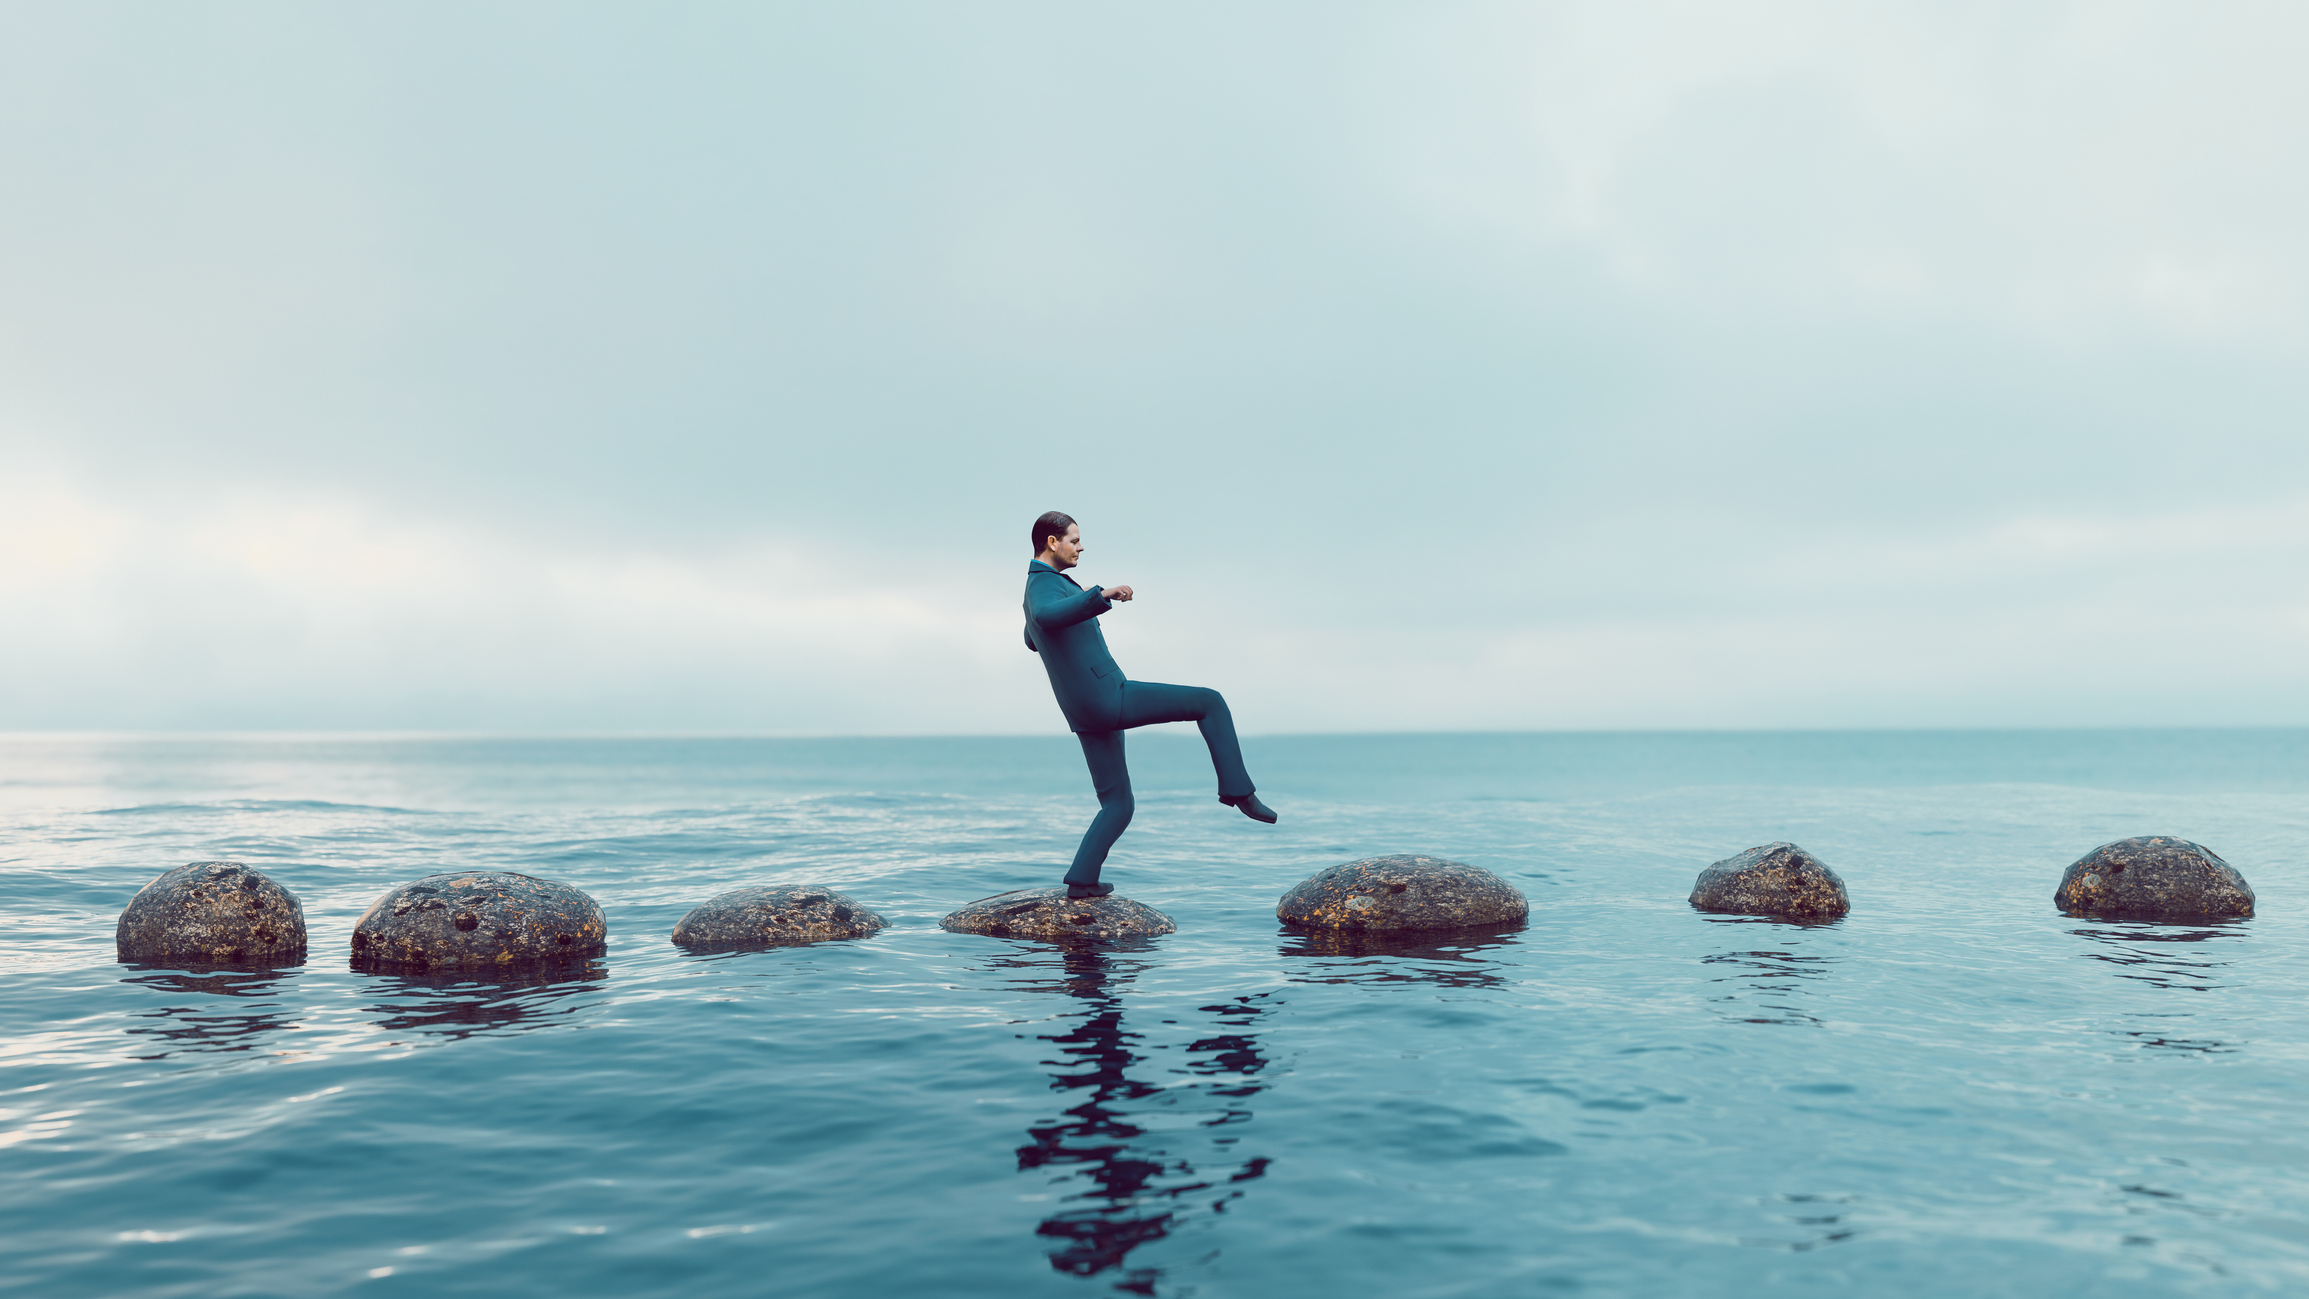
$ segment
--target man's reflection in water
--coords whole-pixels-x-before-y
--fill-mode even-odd
[[[156,1053],[133,1058],[156,1061],[185,1052],[237,1052],[255,1049],[269,1033],[287,1026],[293,1016],[276,1002],[298,975],[294,969],[253,970],[237,967],[158,967],[133,964],[122,982],[177,996],[137,1017],[157,1023],[128,1029],[132,1036],[156,1039],[162,1048]],[[190,1000],[196,996],[228,999],[221,1003]]]
[[[1802,952],[1806,932],[1835,928],[1842,920],[1805,922],[1767,917],[1701,917],[1711,924],[1769,926],[1768,931],[1757,933],[1758,942],[1748,949],[1723,952],[1703,958],[1705,964],[1726,968],[1710,982],[1721,986],[1711,1000],[1727,1004],[1726,1018],[1734,1022],[1785,1025],[1816,1025],[1822,1022],[1803,1005],[1811,984],[1828,973],[1837,957]]]
[[[1258,1076],[1269,1064],[1250,1029],[1267,1010],[1256,995],[1198,1008],[1222,1031],[1202,1035],[1185,1047],[1186,1058],[1169,1072],[1213,1078],[1210,1086],[1171,1086],[1126,1072],[1157,1057],[1138,1048],[1145,1035],[1125,1029],[1120,993],[1144,964],[1122,955],[1133,948],[1113,945],[1029,949],[997,962],[997,967],[1033,971],[1019,986],[1076,998],[1083,1004],[1069,1032],[1039,1037],[1058,1047],[1052,1090],[1088,1094],[1056,1121],[1028,1128],[1029,1143],[1016,1149],[1019,1170],[1064,1169],[1060,1183],[1079,1180],[1090,1184],[1061,1200],[1069,1207],[1041,1222],[1036,1233],[1059,1242],[1049,1255],[1053,1269],[1083,1278],[1122,1268],[1117,1290],[1151,1296],[1163,1272],[1160,1267],[1124,1268],[1131,1251],[1171,1235],[1204,1203],[1216,1214],[1244,1193],[1240,1185],[1263,1176],[1268,1158],[1241,1159],[1225,1176],[1203,1176],[1174,1149],[1184,1132],[1154,1132],[1136,1119],[1153,1119],[1152,1112],[1217,1097],[1216,1112],[1197,1120],[1195,1129],[1221,1128],[1250,1121],[1247,1100],[1266,1088]],[[1238,1138],[1231,1134],[1209,1139],[1231,1161]]]
[[[2209,993],[2222,987],[2219,972],[2231,962],[2220,957],[2221,949],[2204,945],[2242,939],[2248,936],[2250,921],[2241,919],[2188,925],[2111,921],[2099,927],[2076,928],[2069,932],[2106,949],[2087,949],[2091,958],[2117,966],[2117,977],[2175,994]],[[2237,1048],[2219,1039],[2185,1036],[2178,1032],[2193,1015],[2193,1006],[2182,1000],[2168,1010],[2135,1013],[2127,1018],[2144,1026],[2109,1030],[2117,1036],[2134,1041],[2143,1048],[2214,1054],[2231,1052]]]
[[[603,963],[597,960],[524,972],[510,973],[377,976],[375,994],[387,1000],[368,1009],[382,1016],[377,1025],[387,1031],[427,1033],[452,1041],[476,1035],[542,1028],[585,1009],[589,1003],[577,995],[594,990],[607,979]]]
[[[1505,986],[1506,980],[1492,970],[1499,962],[1485,954],[1517,944],[1522,922],[1507,925],[1442,933],[1413,933],[1390,936],[1339,931],[1288,931],[1277,953],[1286,959],[1306,959],[1308,963],[1289,973],[1291,982],[1345,984],[1421,983],[1457,988],[1479,989]]]

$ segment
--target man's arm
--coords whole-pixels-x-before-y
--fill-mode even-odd
[[[1029,588],[1028,607],[1030,615],[1037,626],[1053,630],[1073,625],[1104,613],[1112,606],[1100,587],[1060,594],[1054,587],[1063,589],[1066,584],[1055,581],[1037,581]]]

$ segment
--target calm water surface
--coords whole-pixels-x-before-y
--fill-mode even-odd
[[[2309,1283],[2309,732],[2239,732],[1440,736],[1251,739],[1247,752],[1282,825],[1262,828],[1218,806],[1192,733],[1133,736],[1140,810],[1108,877],[1179,922],[1172,937],[1082,950],[941,933],[937,918],[968,899],[1054,879],[1095,805],[1069,740],[1,739],[0,1288],[35,1295],[1789,1295],[2299,1294]],[[379,978],[346,968],[352,920],[390,885],[455,868],[512,869],[580,884],[609,914],[610,953],[577,978],[513,983]],[[1390,948],[1327,945],[1278,930],[1271,907],[1289,883],[1338,860],[1410,850],[1495,869],[1532,898],[1529,927]],[[311,963],[280,973],[187,972],[117,965],[111,926],[129,895],[168,866],[226,856],[257,865],[304,900]],[[2221,851],[2259,891],[2260,918],[2216,927],[2065,920],[2049,902],[2062,867],[2097,843],[2148,832],[2186,836]],[[833,884],[892,920],[874,940],[695,958],[666,942],[675,919],[714,891],[767,881]],[[1775,838],[1801,842],[1845,875],[1854,913],[1817,928],[1698,915],[1682,901],[1701,866]]]

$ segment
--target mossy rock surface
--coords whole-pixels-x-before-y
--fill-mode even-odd
[[[672,930],[671,941],[689,951],[725,951],[758,949],[866,937],[886,927],[886,919],[843,894],[821,886],[763,886],[737,889],[718,894],[686,914]]]
[[[391,890],[377,900],[357,922],[352,938],[352,960],[358,968],[397,971],[506,969],[578,961],[603,954],[606,948],[606,923],[600,908],[589,895],[570,885],[511,872],[471,871],[429,876]]]
[[[2242,918],[2255,915],[2256,896],[2241,874],[2211,850],[2178,837],[2146,836],[2104,844],[2068,867],[2055,895],[2056,906],[2065,914],[2096,918],[2188,921]]]
[[[1115,895],[1070,901],[1064,885],[1048,887],[1016,890],[972,902],[942,919],[941,928],[951,932],[1046,940],[1078,940],[1139,938],[1176,932],[1172,918],[1141,903]]]
[[[1529,905],[1522,893],[1494,872],[1451,860],[1422,855],[1395,855],[1364,859],[1329,867],[1295,886],[1278,901],[1275,915],[1284,923],[1300,929],[1369,932],[1438,931],[1510,924],[1527,918]]]
[[[1689,897],[1690,906],[1705,911],[1816,920],[1844,916],[1850,908],[1847,890],[1834,869],[1793,843],[1777,842],[1749,849],[1737,856],[1713,863],[1701,872]]]
[[[202,861],[171,869],[154,878],[129,901],[119,918],[115,932],[119,960],[156,965],[270,967],[302,964],[307,954],[307,928],[299,899],[260,872],[235,861]]]

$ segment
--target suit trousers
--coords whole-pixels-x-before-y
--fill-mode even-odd
[[[1126,681],[1122,689],[1121,729],[1077,732],[1101,808],[1083,839],[1064,881],[1070,884],[1095,884],[1109,851],[1133,818],[1134,802],[1125,755],[1124,730],[1161,723],[1196,721],[1209,750],[1222,799],[1255,793],[1244,763],[1228,706],[1219,692],[1208,688]]]

